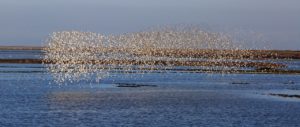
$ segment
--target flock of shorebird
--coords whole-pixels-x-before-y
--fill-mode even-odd
[[[179,27],[167,27],[134,33],[129,33],[118,35],[106,35],[89,32],[70,31],[56,32],[51,35],[47,41],[48,47],[44,49],[46,53],[44,61],[51,64],[47,64],[48,70],[52,73],[55,80],[60,83],[67,82],[74,82],[82,80],[94,80],[98,81],[108,75],[110,70],[114,70],[119,69],[129,71],[138,69],[159,70],[169,69],[175,66],[217,66],[226,68],[231,67],[247,66],[240,61],[246,56],[251,56],[250,52],[246,50],[237,54],[234,52],[242,47],[235,44],[229,35],[223,33],[207,32],[195,27]]]

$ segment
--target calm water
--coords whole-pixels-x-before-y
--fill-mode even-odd
[[[295,94],[300,95],[300,75],[253,74],[218,74],[196,73],[180,73],[176,72],[139,74],[139,73],[125,74],[114,72],[100,83],[92,82],[82,82],[75,84],[70,84],[59,86],[53,82],[51,76],[42,65],[36,64],[0,64],[0,126],[92,126],[168,126],[172,127],[177,126],[284,126],[292,127],[300,125],[300,99],[271,96],[268,94],[273,93]],[[148,85],[155,85],[158,87],[149,87],[127,88],[116,87],[118,83],[132,83]],[[10,56],[26,58],[39,57],[40,53],[33,53],[33,56],[15,55],[12,51]],[[292,68],[299,66],[298,61],[292,61]],[[2,51],[0,51],[0,58],[6,58]]]
[[[43,52],[39,50],[0,50],[0,59],[35,59],[42,58],[43,54]]]

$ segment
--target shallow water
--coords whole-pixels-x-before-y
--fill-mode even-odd
[[[95,82],[81,82],[74,84],[59,85],[54,83],[51,76],[42,65],[36,64],[0,64],[0,126],[151,126],[155,127],[160,126],[254,126],[287,126],[291,127],[300,125],[300,98],[287,98],[268,95],[271,93],[300,94],[300,75],[258,74],[230,74],[208,73],[180,73],[175,71],[171,71],[164,73],[148,73],[142,74],[138,73],[124,74],[116,71],[99,83]],[[117,87],[117,83],[131,83],[149,85],[156,85],[156,87],[143,87],[129,88]]]
[[[35,59],[42,58],[43,54],[44,53],[40,50],[0,50],[0,59]]]

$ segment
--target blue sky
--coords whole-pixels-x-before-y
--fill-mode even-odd
[[[243,31],[253,31],[263,34],[266,39],[271,43],[267,46],[274,49],[295,49],[300,50],[300,0],[186,0],[182,1],[170,0],[22,0],[0,0],[0,45],[41,45],[44,41],[52,32],[66,30],[72,30],[89,31],[108,34],[114,34],[137,31],[153,26],[169,24],[205,24],[213,28],[222,28],[231,30],[236,29]]]

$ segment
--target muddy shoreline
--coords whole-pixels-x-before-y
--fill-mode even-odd
[[[155,68],[139,68],[139,70],[144,71],[152,70],[153,71],[157,70],[158,71],[162,70],[171,71],[176,71],[182,73],[187,73],[185,72],[192,73],[237,73],[258,74],[300,74],[300,70],[287,70],[281,67],[286,66],[282,64],[269,63],[255,62],[201,62],[196,62],[192,64],[191,63],[181,62],[174,62],[173,65],[178,66],[201,66],[212,67],[217,66],[238,67],[248,67],[257,68],[253,70],[244,70],[240,69],[234,70],[229,70],[199,69],[178,69],[174,68],[169,69]],[[0,64],[44,64],[50,64],[54,62],[49,62],[44,61],[41,59],[0,59]],[[93,64],[120,64],[127,65],[125,64],[136,65],[149,64],[149,63],[133,61],[97,61],[97,62]],[[163,61],[159,61],[153,62],[151,63],[155,65],[170,64],[170,62]],[[131,63],[134,62],[136,63]]]
[[[205,49],[156,49],[151,48],[147,49],[140,49],[144,52],[135,53],[135,55],[141,56],[150,54],[153,56],[159,56],[180,57],[184,57],[189,56],[187,57],[202,58],[209,58],[214,57],[212,58],[220,57],[224,58],[229,57],[234,59],[238,59],[242,58],[246,59],[250,58],[251,59],[300,59],[300,51],[290,50],[227,50]],[[27,46],[0,46],[0,50],[42,50],[47,47],[41,47],[35,46],[37,47]],[[105,49],[101,49],[101,50],[109,52],[126,51],[131,52],[130,49],[107,48],[106,48]]]

